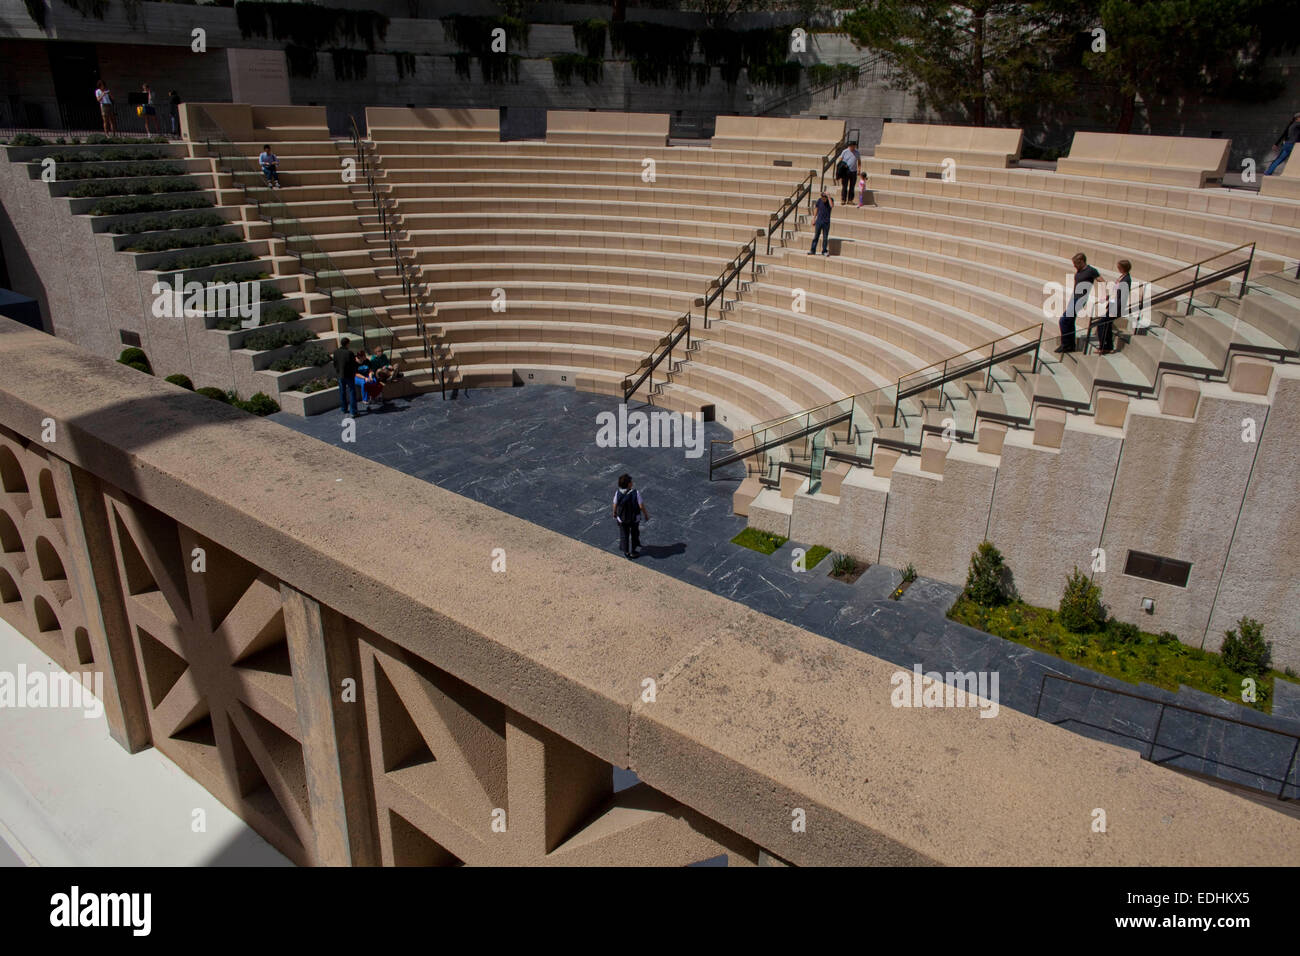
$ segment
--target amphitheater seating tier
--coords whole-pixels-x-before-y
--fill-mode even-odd
[[[1018,129],[941,125],[891,122],[884,124],[881,140],[874,151],[877,158],[938,163],[950,159],[960,166],[1008,167],[1019,159],[1024,133]]]
[[[1196,187],[1220,183],[1226,169],[1230,140],[1124,134],[1077,132],[1074,136],[1069,155],[1058,161],[1058,172],[1075,175]]]

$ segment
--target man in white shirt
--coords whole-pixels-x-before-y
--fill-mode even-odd
[[[856,144],[851,144],[842,151],[839,158],[837,169],[843,173],[841,180],[842,192],[842,203],[852,201],[855,196],[859,162],[858,148]]]
[[[113,104],[110,91],[106,83],[99,81],[95,93],[96,99],[100,109],[104,133],[116,132],[116,125]]]

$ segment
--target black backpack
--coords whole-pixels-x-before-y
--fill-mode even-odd
[[[639,511],[637,493],[635,489],[627,489],[618,492],[615,510],[618,520],[624,524],[630,524],[637,523]]]

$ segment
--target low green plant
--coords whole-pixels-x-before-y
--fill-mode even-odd
[[[806,553],[804,559],[806,570],[811,570],[817,566],[826,556],[832,553],[831,549],[817,545],[809,548]]]
[[[913,564],[908,563],[902,571],[902,581],[906,583],[910,583],[916,580],[917,576],[917,572]]]
[[[1262,676],[1270,670],[1272,655],[1272,644],[1264,639],[1262,625],[1253,618],[1243,617],[1237,623],[1237,627],[1225,632],[1225,638],[1219,652],[1225,664],[1234,671],[1250,676]]]
[[[1067,580],[1058,611],[1060,623],[1068,630],[1077,634],[1091,633],[1100,629],[1105,621],[1105,612],[1101,602],[1101,588],[1080,572],[1076,565]]]
[[[196,389],[196,393],[225,404],[231,404],[226,392],[218,388],[209,386]]]
[[[191,391],[193,391],[194,387],[191,379],[185,375],[180,373],[176,373],[166,377],[164,381]]]
[[[751,549],[763,554],[772,554],[786,542],[788,538],[766,532],[748,526],[731,539],[732,543]]]
[[[307,367],[317,367],[330,363],[331,355],[323,348],[313,342],[307,342],[289,356],[273,363],[270,367],[271,371],[284,372]]]
[[[152,375],[153,371],[145,352],[141,349],[136,347],[129,347],[122,350],[117,361],[127,366]]]
[[[260,298],[264,301],[271,301],[285,298],[285,293],[277,286],[265,283],[262,283],[260,290]]]
[[[325,376],[312,379],[296,386],[295,390],[304,394],[309,394],[331,388],[337,387],[338,381],[336,377],[332,376]]]
[[[857,569],[858,563],[856,559],[849,555],[843,554],[836,554],[832,561],[832,575],[839,577],[847,576],[853,574]]]
[[[49,145],[48,141],[40,137],[30,134],[22,133],[16,135],[9,139],[8,145],[14,147],[29,147]]]
[[[1133,624],[1113,619],[1106,623],[1106,636],[1116,644],[1121,645],[1137,644],[1142,640],[1139,628]]]
[[[281,304],[262,309],[260,313],[260,327],[296,321],[302,317],[298,311],[289,305]],[[215,328],[226,331],[235,331],[243,328],[243,318],[237,315],[229,317],[224,317],[215,323]]]

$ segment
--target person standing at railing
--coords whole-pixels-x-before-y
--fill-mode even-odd
[[[822,256],[829,256],[828,247],[831,212],[833,205],[833,201],[823,189],[815,206],[814,235],[808,255],[815,255],[819,235],[822,242]]]
[[[1115,321],[1128,313],[1131,290],[1131,261],[1122,258],[1115,266],[1120,274],[1112,286],[1109,297],[1106,314],[1101,320],[1098,326],[1098,334],[1099,354],[1109,354],[1114,351],[1113,325]]]
[[[1279,148],[1278,154],[1266,170],[1264,175],[1272,175],[1279,166],[1287,161],[1296,143],[1300,138],[1300,113],[1296,113],[1274,145]]]
[[[158,119],[154,93],[148,83],[143,83],[142,89],[145,99],[142,109],[142,114],[146,133],[159,134],[161,130]]]
[[[170,113],[170,131],[173,136],[179,136],[179,108],[181,100],[176,90],[169,91],[168,98]]]
[[[269,144],[264,144],[263,150],[259,157],[259,163],[268,186],[279,188],[280,184],[278,177],[278,157],[272,152]]]
[[[346,417],[355,417],[357,412],[356,376],[358,367],[357,358],[349,347],[350,342],[349,338],[342,338],[333,358],[338,380],[341,408],[342,414]]]
[[[1088,264],[1085,254],[1078,253],[1072,259],[1075,270],[1072,295],[1059,322],[1061,341],[1055,352],[1059,354],[1075,352],[1076,315],[1086,314],[1086,309],[1094,284],[1100,277],[1098,270]]]

